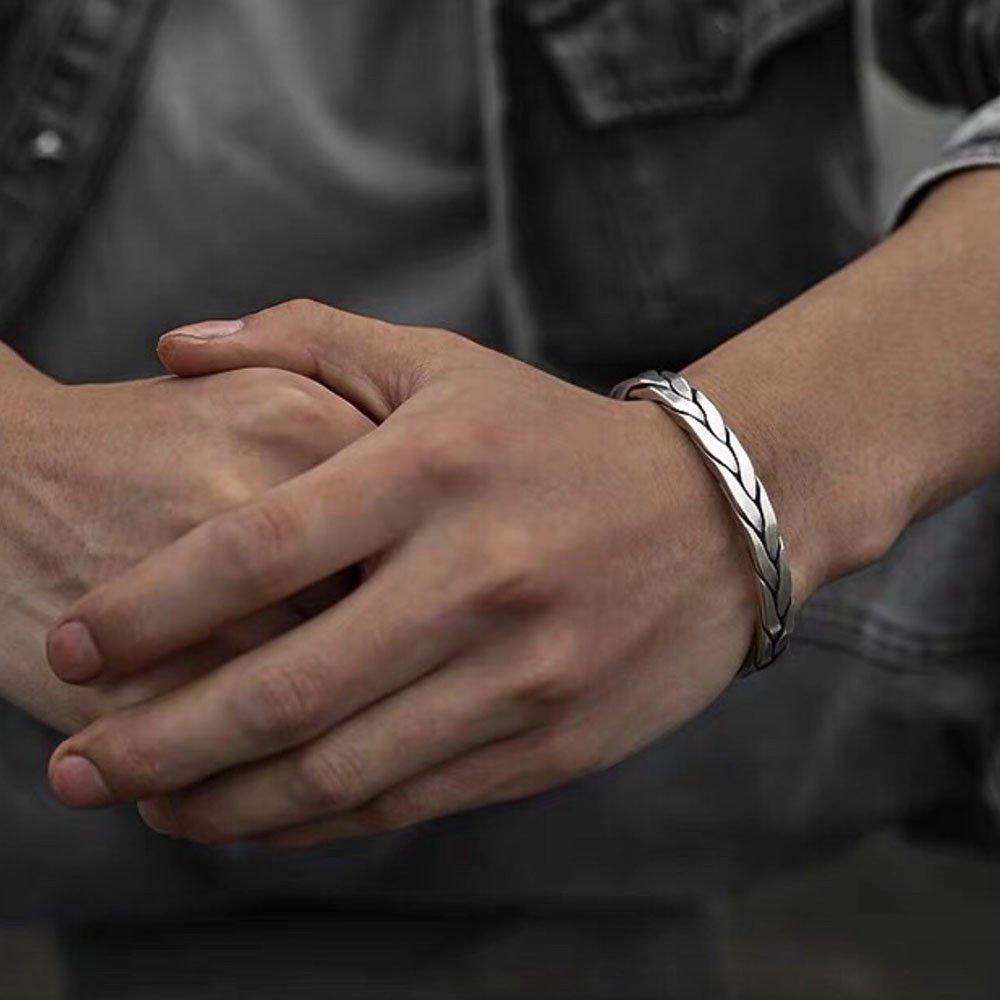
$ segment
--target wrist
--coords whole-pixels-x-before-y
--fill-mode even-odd
[[[874,485],[882,475],[879,454],[867,452],[863,441],[837,427],[836,387],[831,385],[829,400],[815,398],[813,379],[798,378],[795,362],[774,366],[774,350],[758,353],[749,342],[738,346],[733,341],[733,350],[720,350],[694,364],[683,374],[712,400],[747,451],[775,509],[793,578],[793,600],[798,607],[825,584],[878,560],[887,551],[909,519],[904,499]]]
[[[28,532],[25,524],[38,517],[39,504],[36,483],[39,469],[53,462],[53,437],[46,429],[46,419],[51,417],[51,398],[57,384],[28,365],[11,349],[0,343],[0,699],[8,701],[51,724],[66,715],[38,713],[37,706],[57,701],[59,693],[46,668],[41,637],[57,608],[46,605],[40,599],[33,557],[37,549],[37,533]]]
[[[738,528],[755,580],[758,611],[753,644],[740,671],[741,676],[763,669],[780,657],[794,628],[793,584],[789,560],[766,487],[762,484],[738,438],[706,394],[676,373],[650,371],[618,385],[612,394],[616,399],[650,401],[666,412],[695,448],[729,509],[728,524]],[[700,545],[702,561],[705,550]]]
[[[635,444],[635,453],[627,457],[626,466],[637,471],[623,483],[623,505],[634,504],[640,518],[657,527],[651,536],[658,551],[670,551],[669,563],[692,595],[711,596],[700,608],[710,621],[718,623],[720,635],[734,633],[742,637],[741,659],[753,647],[760,610],[759,590],[746,540],[734,512],[703,454],[676,421],[671,419],[660,404],[649,399],[634,398],[622,406],[622,416],[634,424],[627,438]],[[734,676],[741,661],[733,661]]]
[[[1000,345],[995,333],[998,299],[995,276],[1000,257],[996,231],[1000,171],[990,169],[953,179],[934,192],[906,225],[868,254],[692,366],[685,374],[713,400],[741,438],[772,497],[791,558],[799,603],[826,582],[878,560],[911,522],[958,497],[997,468],[1000,461],[1000,395],[997,391]]]
[[[34,437],[33,430],[45,409],[44,399],[58,384],[21,359],[12,349],[0,342],[0,456],[3,460],[0,475],[8,468],[14,455],[23,453],[29,448]]]

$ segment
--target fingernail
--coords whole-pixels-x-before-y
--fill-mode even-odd
[[[229,321],[208,321],[179,328],[165,334],[161,341],[168,338],[181,337],[186,337],[198,340],[207,340],[230,336],[239,332],[244,328],[245,322],[241,319]]]
[[[50,634],[47,645],[47,653],[49,662],[56,675],[66,682],[79,684],[88,682],[100,675],[103,669],[102,660],[91,632],[84,623],[77,620],[71,620],[61,624]]]
[[[71,754],[62,758],[54,765],[51,776],[51,784],[58,798],[67,806],[78,809],[90,809],[108,806],[116,801],[99,770],[90,760],[75,754]]]
[[[172,837],[171,828],[171,810],[166,804],[156,800],[145,800],[138,803],[138,811],[143,821],[150,829],[159,834]]]

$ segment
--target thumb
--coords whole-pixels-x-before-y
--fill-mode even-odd
[[[160,360],[171,373],[181,377],[200,376],[239,369],[265,367],[286,369],[321,383],[379,422],[412,396],[429,373],[436,342],[435,331],[397,326],[370,318],[357,316],[314,302],[302,300],[283,304],[239,320],[202,323],[173,330],[161,338],[157,352]]]

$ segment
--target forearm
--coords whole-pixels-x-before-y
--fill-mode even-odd
[[[877,559],[911,521],[960,495],[1000,464],[1000,170],[962,173],[935,191],[906,226],[862,259],[692,366],[686,374],[720,406],[746,445],[772,495],[788,543],[799,599],[832,579]]]
[[[50,621],[33,598],[32,583],[20,545],[11,527],[32,500],[24,485],[25,461],[37,438],[34,428],[37,405],[33,402],[30,387],[44,379],[11,349],[0,342],[0,699],[11,701],[21,706],[57,703],[60,695],[59,686],[44,669],[44,649],[40,639]]]

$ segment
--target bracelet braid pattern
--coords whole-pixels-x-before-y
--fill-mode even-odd
[[[756,475],[750,458],[717,409],[705,395],[676,373],[651,371],[620,384],[611,392],[614,398],[624,400],[648,400],[658,403],[691,438],[705,459],[736,516],[747,543],[757,582],[759,613],[752,647],[739,672],[740,678],[769,667],[787,648],[794,625],[791,573],[773,506],[764,487]]]

